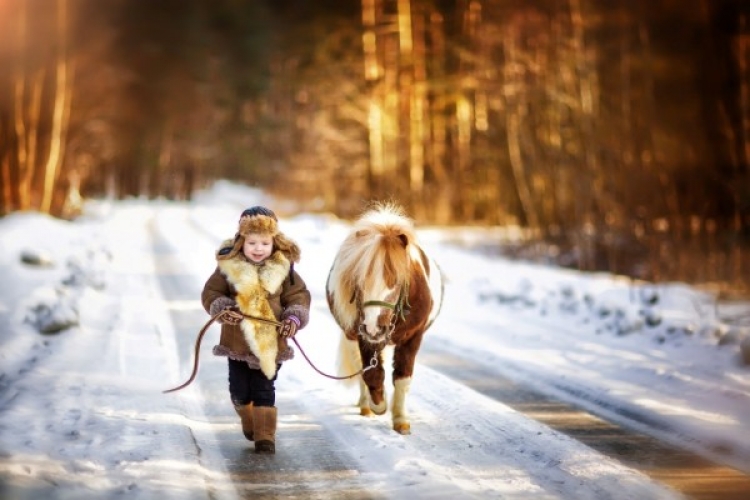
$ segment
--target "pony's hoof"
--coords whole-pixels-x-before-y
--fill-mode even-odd
[[[407,435],[411,434],[410,427],[410,423],[406,422],[402,422],[404,423],[396,423],[393,425],[393,429],[397,432],[402,435]]]
[[[261,440],[255,442],[255,453],[262,454],[275,454],[275,442],[268,440]]]
[[[360,415],[362,416],[369,417],[373,415],[373,414],[372,410],[368,407],[361,407],[360,410]]]

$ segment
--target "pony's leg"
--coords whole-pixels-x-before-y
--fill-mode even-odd
[[[342,335],[340,339],[339,348],[339,374],[342,376],[347,376],[362,369],[362,364],[359,346],[356,340],[350,340],[348,335]],[[372,414],[369,403],[368,389],[361,376],[355,377],[358,382],[359,392],[359,399],[357,403],[361,415],[368,416]],[[353,383],[355,379],[351,378],[343,381],[348,384]]]
[[[359,345],[361,358],[364,366],[368,366],[374,355],[378,362],[376,367],[368,369],[361,377],[369,393],[369,407],[375,414],[380,415],[384,414],[387,410],[388,405],[385,399],[384,388],[385,371],[382,365],[383,361],[382,352],[373,348],[370,344],[363,340],[359,340]]]
[[[401,434],[410,434],[410,423],[405,403],[407,394],[409,390],[413,373],[414,365],[417,353],[421,344],[422,334],[418,334],[413,336],[406,342],[396,346],[394,351],[393,374],[394,393],[392,399],[391,409],[393,429]]]
[[[357,403],[360,409],[360,415],[365,416],[372,416],[372,411],[370,408],[370,403],[368,391],[368,387],[361,376],[359,378],[359,386],[360,394],[359,399]]]
[[[394,392],[392,398],[391,411],[392,415],[393,429],[401,434],[410,434],[410,423],[405,406],[405,400],[411,384],[411,377],[396,379],[394,382]]]

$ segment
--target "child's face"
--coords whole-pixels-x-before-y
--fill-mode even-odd
[[[263,261],[271,255],[273,248],[273,239],[271,235],[249,234],[245,237],[245,241],[243,247],[243,252],[246,257],[252,261],[258,263]]]

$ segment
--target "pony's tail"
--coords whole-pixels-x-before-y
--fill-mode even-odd
[[[343,333],[340,336],[338,358],[337,363],[339,376],[347,376],[362,369],[362,363],[358,345],[356,341],[349,340]],[[342,381],[347,385],[352,385],[358,381],[358,377],[351,377]]]

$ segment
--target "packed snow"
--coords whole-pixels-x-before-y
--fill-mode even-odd
[[[69,223],[36,213],[15,213],[0,219],[0,271],[5,277],[0,306],[0,498],[236,498],[240,494],[229,478],[234,463],[218,445],[219,436],[237,436],[229,445],[234,458],[247,448],[226,391],[225,361],[209,355],[218,330],[213,326],[204,340],[197,382],[179,393],[161,392],[184,381],[191,370],[194,337],[208,318],[198,301],[201,287],[215,266],[214,251],[222,240],[233,235],[242,208],[264,203],[281,214],[280,229],[299,243],[303,253],[298,269],[314,296],[309,326],[297,334],[301,346],[320,370],[336,374],[338,332],[325,304],[324,287],[331,261],[350,224],[329,214],[292,213],[287,206],[249,188],[221,182],[188,202],[90,201],[83,217]],[[653,285],[606,274],[589,274],[489,256],[473,248],[496,237],[498,230],[420,227],[421,244],[438,260],[447,281],[443,311],[424,339],[424,348],[457,353],[497,374],[529,384],[632,426],[645,425],[660,437],[750,474],[750,310],[746,303],[719,304],[711,294],[678,283]],[[407,402],[412,418],[412,435],[403,436],[391,431],[389,415],[367,419],[357,415],[355,388],[317,375],[299,353],[281,369],[278,382],[279,431],[274,466],[283,470],[288,457],[309,453],[292,439],[306,428],[322,433],[334,454],[354,472],[339,480],[383,498],[476,498],[659,499],[680,498],[674,491],[419,362]],[[331,491],[324,479],[289,475],[283,491]]]

